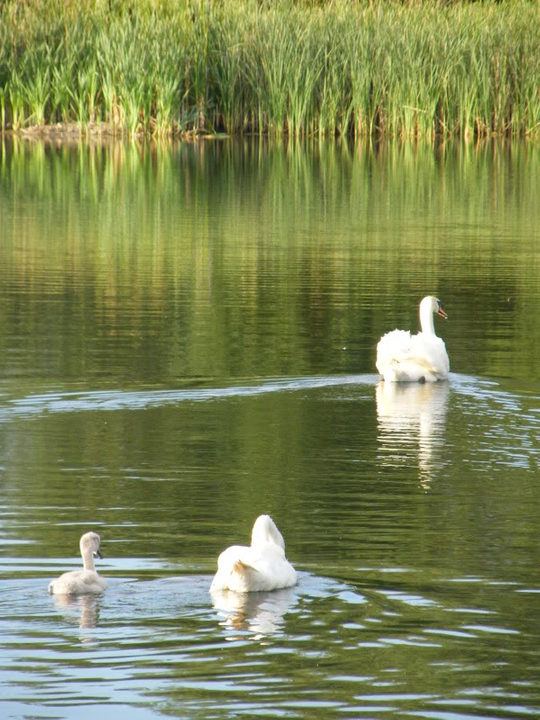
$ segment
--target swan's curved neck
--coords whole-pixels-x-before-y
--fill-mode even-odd
[[[426,303],[421,303],[420,308],[420,321],[421,329],[424,334],[435,335],[435,331],[433,317],[433,311],[431,305]]]
[[[88,547],[81,547],[81,553],[83,561],[83,566],[85,570],[95,571],[95,567],[93,555],[93,552],[91,548],[87,546]]]
[[[282,536],[272,519],[268,516],[260,516],[256,521],[253,528],[251,542],[252,547],[260,544],[271,543],[279,546],[283,549],[286,547]]]

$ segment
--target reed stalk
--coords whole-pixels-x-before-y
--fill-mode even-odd
[[[467,139],[483,136],[540,136],[540,16],[536,4],[523,0],[508,0],[504,3],[426,0],[408,3],[391,0],[352,3],[342,0],[316,3],[299,0],[209,2],[205,0],[72,0],[68,4],[55,0],[4,0],[0,17],[0,123],[3,130],[62,122],[96,126],[129,135],[163,135],[217,132],[305,136],[383,137],[432,140],[439,135]]]

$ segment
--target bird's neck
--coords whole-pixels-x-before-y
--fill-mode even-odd
[[[430,335],[435,335],[435,333],[432,308],[428,305],[420,305],[420,324],[422,333]]]
[[[95,566],[94,562],[93,553],[90,548],[84,548],[86,549],[81,549],[81,553],[83,561],[84,570],[95,571]]]

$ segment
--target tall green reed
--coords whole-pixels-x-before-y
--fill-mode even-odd
[[[392,0],[352,4],[344,0],[322,3],[294,0],[209,2],[205,0],[72,0],[67,4],[56,0],[6,0],[0,19],[0,120],[3,129],[74,121],[84,129],[90,122],[126,135],[211,132],[287,134],[297,136],[376,136],[431,139],[436,135],[463,137],[498,135],[540,135],[540,14],[528,0],[441,3],[433,0],[406,4]]]

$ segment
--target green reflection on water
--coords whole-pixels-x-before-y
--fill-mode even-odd
[[[8,589],[1,596],[10,652],[0,656],[1,678],[19,673],[13,696],[37,694],[52,681],[52,696],[76,703],[115,699],[159,713],[225,716],[254,710],[314,717],[388,706],[388,712],[451,711],[468,700],[477,714],[506,717],[511,702],[525,712],[540,705],[533,682],[539,666],[535,605],[538,588],[538,327],[533,314],[538,305],[539,150],[527,145],[432,149],[412,146],[350,149],[336,145],[309,148],[228,142],[171,147],[3,145],[0,166],[3,271],[0,275],[0,516]],[[303,573],[300,588],[274,620],[278,630],[259,638],[246,609],[231,616],[217,613],[207,592],[218,552],[232,542],[246,543],[256,514],[273,513],[287,543],[287,554]],[[449,384],[383,394],[374,373],[375,344],[382,333],[395,326],[417,328],[417,302],[428,290],[442,296],[450,318],[436,327],[447,343],[454,373]],[[98,569],[112,581],[106,595],[91,608],[43,606],[48,579],[77,563],[78,536],[91,525],[101,533],[105,558]],[[109,683],[103,686],[83,677],[96,658]],[[81,675],[61,655],[78,651]],[[60,682],[47,669],[51,663],[64,675]],[[35,662],[24,656],[24,643],[30,643]],[[22,596],[19,581],[35,583]]]
[[[429,291],[442,296],[451,318],[440,330],[449,344],[452,369],[466,373],[525,378],[538,376],[540,352],[537,327],[530,315],[538,306],[540,151],[532,145],[488,145],[482,148],[388,146],[351,149],[327,144],[309,148],[221,142],[196,145],[163,146],[59,147],[4,143],[0,165],[0,197],[3,223],[0,333],[4,348],[15,348],[11,370],[57,381],[167,383],[183,378],[259,377],[374,371],[375,344],[382,333],[391,327],[417,328],[417,301]]]

